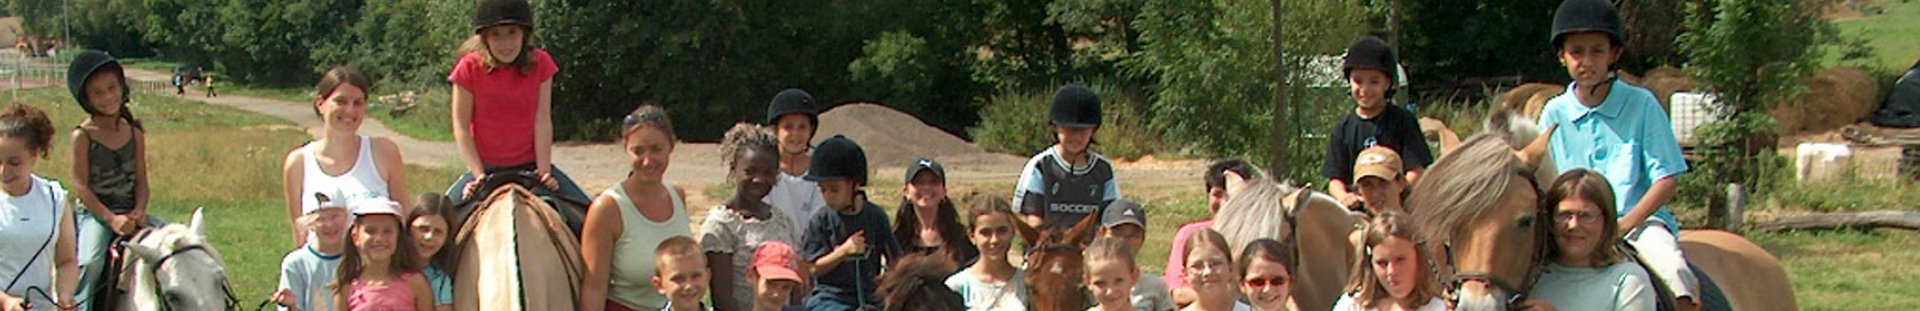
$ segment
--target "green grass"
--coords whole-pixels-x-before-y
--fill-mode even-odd
[[[397,117],[391,114],[392,109],[397,106],[398,102],[373,101],[368,110],[368,114],[379,120],[389,128],[404,135],[418,139],[433,141],[453,141],[450,112],[450,91],[445,88],[432,88],[430,89],[417,91],[416,101],[406,113]]]
[[[286,232],[287,222],[282,201],[279,168],[285,153],[310,139],[304,132],[281,120],[234,109],[191,102],[172,97],[135,93],[133,110],[142,120],[149,133],[147,137],[152,193],[151,213],[170,220],[186,222],[194,208],[206,208],[209,238],[226,260],[232,285],[243,304],[255,303],[270,293],[277,281],[278,262],[291,247]],[[58,129],[69,129],[85,116],[63,88],[36,88],[20,91],[18,101],[47,110]],[[55,138],[50,157],[35,168],[37,173],[48,178],[65,179],[69,176],[72,159],[68,132],[62,130]],[[451,180],[455,171],[408,166],[409,188],[415,193],[438,190],[440,183],[423,181]]]
[[[1920,267],[1913,264],[1920,261],[1920,233],[1888,230],[1871,232],[1802,232],[1759,234],[1749,236],[1781,260],[1793,284],[1798,305],[1806,310],[1901,310],[1920,306],[1920,281]]]
[[[1834,23],[1844,37],[1850,39],[1856,38],[1865,40],[1873,56],[1866,61],[1866,65],[1895,69],[1903,69],[1913,65],[1920,56],[1920,36],[1913,35],[1920,32],[1920,23],[1914,22],[1914,17],[1920,16],[1920,1],[1910,0],[1883,0],[1873,2],[1881,6],[1885,12],[1835,20]],[[1837,60],[1839,55],[1831,55],[1829,60]]]

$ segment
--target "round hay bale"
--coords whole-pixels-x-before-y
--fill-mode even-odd
[[[1662,66],[1648,71],[1636,84],[1646,88],[1656,96],[1663,108],[1671,113],[1671,98],[1673,93],[1685,91],[1691,91],[1701,87],[1700,83],[1693,79],[1684,72],[1676,68],[1668,66]]]
[[[1504,93],[1501,100],[1502,107],[1510,110],[1521,111],[1531,118],[1538,118],[1540,112],[1547,100],[1563,92],[1565,87],[1557,84],[1539,83],[1528,83],[1511,89]]]
[[[1869,73],[1859,68],[1851,67],[1836,67],[1820,71],[1804,81],[1809,87],[1799,100],[1778,104],[1770,113],[1778,122],[1778,133],[1785,135],[1829,131],[1858,121],[1870,114],[1878,107],[1879,84],[1875,82]]]

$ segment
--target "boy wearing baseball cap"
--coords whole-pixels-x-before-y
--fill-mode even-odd
[[[1130,249],[1138,249],[1143,245],[1146,234],[1146,215],[1143,207],[1135,202],[1121,199],[1112,202],[1104,208],[1100,219],[1101,225],[1099,236],[1105,238],[1115,238],[1123,240]],[[1170,296],[1170,292],[1166,282],[1156,275],[1141,272],[1131,291],[1130,300],[1135,308],[1142,311],[1161,311],[1174,310],[1175,306]]]
[[[339,194],[313,193],[318,206],[296,219],[302,228],[307,228],[312,236],[305,245],[286,254],[281,264],[278,289],[272,298],[279,306],[279,310],[334,310],[334,293],[327,285],[334,281],[345,245],[345,234],[351,217],[346,201],[333,199],[344,197]]]
[[[1363,150],[1357,157],[1353,171],[1355,175],[1355,193],[1359,198],[1359,204],[1350,208],[1361,211],[1369,215],[1375,215],[1387,210],[1409,212],[1402,205],[1405,182],[1401,175],[1403,171],[1403,162],[1397,152],[1385,146],[1375,146]]]
[[[747,279],[755,285],[753,311],[788,311],[805,310],[803,306],[788,305],[792,293],[798,288],[802,287],[806,281],[795,268],[798,264],[798,255],[791,245],[779,241],[770,241],[759,246],[754,252],[751,267],[747,272]]]

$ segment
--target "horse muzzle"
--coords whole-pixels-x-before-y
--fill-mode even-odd
[[[1456,287],[1452,298],[1455,311],[1498,311],[1511,310],[1519,297],[1513,293],[1480,279],[1469,279],[1461,281]]]

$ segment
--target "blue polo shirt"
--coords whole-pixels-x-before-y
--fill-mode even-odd
[[[1552,135],[1549,150],[1561,173],[1578,168],[1591,169],[1606,177],[1613,188],[1619,216],[1624,216],[1641,200],[1656,180],[1677,176],[1689,169],[1671,127],[1671,121],[1655,96],[1647,89],[1616,80],[1600,106],[1590,108],[1580,103],[1573,92],[1585,92],[1570,84],[1567,91],[1549,100],[1537,124],[1543,129],[1550,125],[1558,125],[1556,132]],[[1662,222],[1677,233],[1678,224],[1670,210],[1662,205],[1648,220]]]

